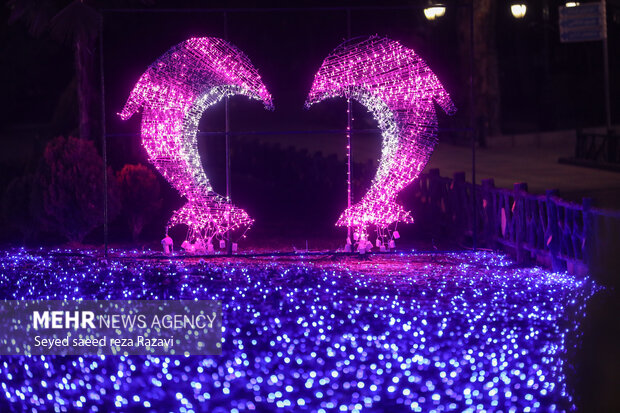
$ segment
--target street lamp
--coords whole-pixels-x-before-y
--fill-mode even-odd
[[[520,2],[516,2],[511,4],[511,12],[514,17],[518,19],[520,19],[524,17],[526,13],[526,8],[527,10],[526,4]]]
[[[441,17],[445,15],[446,8],[443,4],[431,1],[428,6],[424,9],[424,14],[427,20],[434,20],[439,17]]]

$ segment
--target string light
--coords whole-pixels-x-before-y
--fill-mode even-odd
[[[168,182],[187,199],[187,204],[173,213],[166,228],[181,224],[188,225],[187,240],[205,246],[211,244],[214,236],[220,236],[241,227],[249,227],[253,221],[245,211],[231,204],[230,200],[215,193],[204,171],[198,150],[196,135],[200,119],[206,109],[228,96],[239,95],[262,101],[267,109],[273,109],[271,97],[257,72],[246,55],[226,41],[216,38],[192,38],[173,47],[153,63],[141,77],[131,93],[120,115],[123,120],[128,119],[141,108],[142,112],[141,132],[143,143],[150,161]]]
[[[437,139],[437,120],[433,101],[437,102],[446,113],[453,114],[456,109],[449,96],[435,75],[426,64],[413,50],[385,37],[372,36],[367,38],[350,40],[337,47],[324,61],[317,73],[306,101],[306,108],[327,98],[342,97],[358,101],[372,113],[382,133],[382,153],[378,169],[370,188],[361,201],[344,211],[337,222],[337,226],[354,227],[361,238],[367,237],[367,228],[374,224],[382,235],[391,224],[398,222],[411,223],[413,218],[396,200],[398,193],[416,179],[427,163]]]
[[[262,257],[171,260],[145,259],[140,251],[112,250],[108,262],[99,261],[93,252],[67,250],[32,252],[14,250],[0,252],[0,299],[194,299],[221,300],[223,308],[222,356],[175,357],[157,356],[73,356],[0,356],[0,405],[4,410],[105,411],[155,408],[173,411],[277,411],[467,411],[574,411],[574,393],[567,384],[567,374],[574,370],[574,354],[580,339],[579,324],[586,314],[587,300],[601,288],[591,280],[534,268],[520,268],[503,256],[486,252],[468,253],[379,255],[363,261],[351,256],[328,259]]]

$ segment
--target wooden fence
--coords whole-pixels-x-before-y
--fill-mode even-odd
[[[575,152],[573,157],[559,159],[560,163],[565,163],[611,170],[620,171],[620,136],[610,129],[605,134],[595,133],[589,133],[581,130],[577,130]]]
[[[417,202],[431,222],[441,222],[451,236],[469,238],[473,236],[473,218],[476,213],[477,242],[479,246],[507,251],[515,257],[518,263],[525,264],[538,263],[558,271],[567,270],[572,273],[586,273],[590,271],[590,266],[603,260],[608,253],[620,255],[618,240],[620,231],[620,213],[593,208],[591,198],[584,198],[581,204],[566,201],[559,197],[558,190],[548,190],[545,195],[529,194],[525,183],[515,184],[513,189],[496,188],[492,179],[483,180],[481,185],[476,185],[475,202],[471,183],[465,181],[465,172],[455,173],[453,178],[441,177],[438,169],[433,169],[416,181],[415,195]]]

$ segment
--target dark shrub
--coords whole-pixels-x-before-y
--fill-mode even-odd
[[[52,140],[45,148],[43,162],[38,174],[38,183],[42,188],[43,222],[49,230],[63,234],[71,242],[82,242],[83,238],[95,228],[103,223],[103,162],[92,141],[71,137],[67,138],[59,137]],[[108,171],[108,201],[109,221],[118,214],[120,206],[117,183],[110,168]]]
[[[155,174],[148,168],[141,164],[132,165],[127,163],[117,175],[117,178],[121,196],[122,212],[126,219],[130,227],[133,241],[137,240],[145,225],[155,217],[161,208],[162,202],[160,185]]]

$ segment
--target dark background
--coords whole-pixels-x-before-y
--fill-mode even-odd
[[[295,237],[338,236],[331,225],[345,206],[344,145],[335,144],[344,136],[324,131],[343,130],[347,122],[344,99],[320,103],[307,112],[302,106],[316,70],[333,48],[346,39],[348,20],[352,37],[373,34],[387,35],[414,49],[427,61],[451,94],[459,110],[455,117],[440,116],[440,140],[465,144],[469,141],[469,40],[462,35],[469,30],[469,2],[448,1],[446,15],[435,21],[427,21],[423,14],[424,1],[350,2],[304,2],[285,8],[274,2],[261,5],[272,8],[255,9],[252,2],[209,2],[207,10],[204,2],[141,1],[88,3],[103,15],[103,73],[105,81],[105,112],[110,166],[117,172],[126,163],[147,163],[139,138],[139,115],[124,123],[117,115],[138,78],[164,51],[190,37],[210,36],[224,37],[244,51],[258,69],[274,99],[275,112],[266,112],[259,103],[240,97],[231,98],[230,107],[233,176],[232,195],[235,203],[247,209],[268,232],[280,233],[285,226]],[[476,39],[475,49],[487,51],[496,61],[497,90],[476,87],[476,104],[499,105],[497,127],[485,128],[485,118],[493,117],[476,106],[475,119],[482,133],[513,134],[604,125],[602,62],[602,42],[560,44],[557,20],[560,1],[529,2],[525,19],[512,18],[508,1],[489,2],[475,1],[475,7],[488,7],[489,17],[475,20],[476,31],[490,25],[486,32],[494,38]],[[0,121],[1,166],[0,191],[14,178],[35,169],[46,143],[54,136],[77,136],[78,111],[73,46],[70,41],[62,41],[46,32],[32,34],[32,23],[14,16],[15,7],[24,2],[14,1],[0,9],[3,57],[0,61],[1,102]],[[217,192],[225,193],[223,145],[224,105],[219,105],[206,112],[200,124],[200,144],[205,168]],[[613,104],[620,96],[620,83],[615,75],[618,64],[618,1],[608,1],[608,28],[611,82],[612,123],[620,118],[620,105]],[[379,156],[380,146],[376,125],[364,108],[354,105],[354,128],[361,131],[354,136],[353,161],[370,151]],[[164,204],[161,216],[145,228],[145,239],[157,239],[168,216],[182,202],[163,180]],[[354,166],[355,197],[361,196],[374,174],[372,163]],[[296,176],[291,188],[284,177],[290,165],[298,165],[304,175],[309,169],[326,168],[340,171],[326,179],[318,169],[312,177]],[[249,169],[244,157],[254,145],[268,145],[271,159],[257,159]],[[277,154],[279,150],[307,148],[310,140],[318,143],[292,163]],[[121,242],[127,235],[122,222],[112,227],[111,240]],[[42,1],[37,7],[61,8],[67,1]],[[99,83],[99,48],[96,42],[94,82]],[[475,71],[490,57],[473,55]],[[353,5],[349,21],[344,7]],[[100,149],[99,133],[91,137]],[[337,159],[319,160],[335,152]],[[94,233],[90,241],[101,239]],[[489,94],[500,98],[487,100]]]
[[[247,240],[255,245],[271,247],[316,245],[335,247],[342,243],[343,231],[332,226],[345,205],[344,134],[326,131],[343,130],[346,124],[346,102],[342,99],[324,102],[307,111],[302,108],[314,74],[325,57],[348,36],[346,10],[293,10],[310,4],[317,7],[364,6],[368,2],[318,2],[290,4],[291,10],[229,11],[226,15],[228,40],[245,52],[258,69],[273,96],[276,110],[268,113],[260,104],[238,96],[230,99],[230,120],[232,132],[232,199],[258,221]],[[513,19],[507,1],[492,2],[491,38],[487,43],[497,60],[498,89],[489,91],[499,95],[499,134],[513,134],[604,125],[602,50],[601,42],[560,44],[557,21],[559,1],[530,1],[525,19]],[[45,145],[55,136],[77,136],[78,111],[73,44],[50,35],[48,29],[35,34],[26,20],[12,17],[15,1],[0,8],[0,194],[15,178],[37,171]],[[105,112],[110,166],[117,172],[127,163],[148,163],[139,138],[139,115],[124,123],[117,115],[139,76],[166,50],[190,37],[225,37],[225,13],[193,10],[208,7],[254,7],[254,2],[146,1],[91,2],[103,15],[103,73],[105,80]],[[440,139],[459,144],[469,143],[469,50],[461,32],[468,27],[468,8],[454,7],[467,2],[449,2],[445,17],[429,23],[422,14],[423,1],[387,1],[373,3],[386,9],[351,10],[351,36],[378,34],[395,38],[421,55],[438,75],[460,109],[455,117],[440,116]],[[616,292],[610,291],[596,298],[586,324],[580,364],[569,382],[579,389],[577,403],[583,411],[606,411],[605,406],[617,406],[618,333]],[[224,108],[221,104],[205,112],[200,125],[200,149],[207,172],[217,193],[225,193],[224,156]],[[159,215],[148,224],[138,244],[130,243],[125,221],[120,217],[111,222],[110,237],[115,245],[157,245],[169,215],[183,200],[159,177],[164,203]],[[619,37],[620,1],[608,1],[609,62],[611,79],[612,124],[620,121]],[[380,142],[375,123],[361,106],[354,103],[354,160],[361,158],[361,151],[380,153]],[[375,172],[375,164],[358,162],[354,166],[354,196],[359,198]],[[18,233],[10,229],[11,217],[3,216],[1,242],[22,244]],[[414,225],[409,230],[409,237],[431,248],[437,241]],[[37,239],[38,244],[63,242],[62,238],[50,233]],[[86,243],[101,243],[101,226],[86,237]],[[36,7],[61,8],[67,1],[40,1]],[[98,45],[93,49],[96,59],[95,80],[99,79]],[[91,137],[100,149],[101,135]],[[277,3],[261,2],[262,6],[280,7]],[[184,8],[188,11],[161,11],[168,8]],[[488,56],[474,56],[475,65]],[[545,18],[544,4],[550,12]]]

